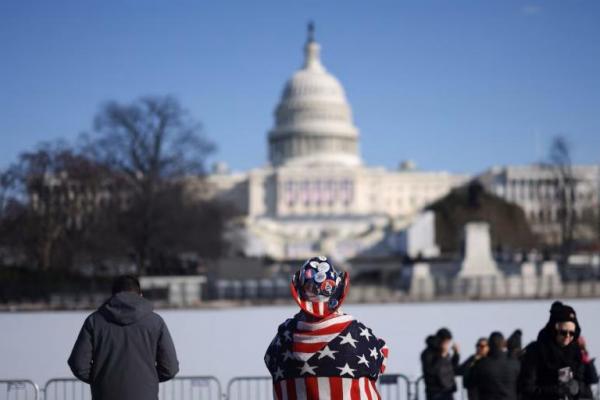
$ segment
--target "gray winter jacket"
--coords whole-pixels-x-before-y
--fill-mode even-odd
[[[93,400],[158,400],[158,383],[174,377],[179,369],[174,345],[166,325],[162,318],[154,312],[151,302],[134,293],[122,292],[112,297],[85,320],[68,361],[69,366],[76,377],[91,385]]]

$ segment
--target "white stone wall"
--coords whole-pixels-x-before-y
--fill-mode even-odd
[[[258,248],[275,259],[301,258],[316,252],[335,253],[341,258],[350,258],[386,242],[385,231],[403,229],[425,206],[447,194],[451,189],[465,182],[467,177],[442,173],[410,171],[389,171],[382,168],[338,166],[303,168],[286,166],[277,168],[267,167],[253,170],[245,174],[243,180],[239,174],[234,178],[223,175],[212,175],[208,180],[213,183],[211,195],[221,198],[238,195],[234,202],[240,210],[247,210],[244,214],[243,236],[248,249],[238,249],[255,255]],[[219,195],[218,187],[227,192],[227,196]]]
[[[393,218],[413,215],[428,205],[449,193],[451,189],[464,183],[468,177],[443,173],[388,171],[381,168],[316,166],[312,168],[299,168],[289,167],[256,169],[242,177],[237,175],[233,178],[226,175],[212,175],[209,180],[212,184],[211,196],[226,198],[238,205],[240,209],[247,210],[248,217],[261,217],[270,216],[276,218],[293,217],[386,215]]]

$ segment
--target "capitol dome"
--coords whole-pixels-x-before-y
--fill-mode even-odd
[[[314,30],[311,23],[307,42],[304,48],[305,60],[303,67],[295,73],[286,84],[279,103],[275,111],[275,127],[268,133],[270,163],[275,166],[287,165],[298,166],[333,164],[350,166],[361,164],[358,146],[358,129],[353,125],[351,109],[347,101],[343,87],[335,77],[327,72],[320,60],[320,46],[314,39]]]

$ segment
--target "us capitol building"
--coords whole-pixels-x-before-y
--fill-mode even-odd
[[[397,171],[364,165],[360,154],[359,129],[354,125],[351,108],[342,85],[322,64],[320,56],[321,46],[315,41],[313,27],[309,26],[308,38],[304,48],[304,64],[287,82],[274,112],[274,126],[268,133],[269,165],[241,173],[231,173],[224,164],[217,165],[207,179],[208,187],[201,195],[230,202],[240,214],[229,229],[229,237],[236,253],[251,257],[267,256],[278,261],[304,259],[317,253],[343,260],[359,257],[383,256],[411,249],[425,255],[436,255],[433,213],[420,213],[424,206],[445,195],[454,187],[466,181],[469,177],[445,172],[419,172],[410,161],[402,163]],[[408,230],[413,233],[409,242]]]

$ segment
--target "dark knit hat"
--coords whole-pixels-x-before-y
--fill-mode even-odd
[[[549,322],[553,324],[561,322],[571,322],[578,323],[575,310],[571,306],[566,305],[559,301],[555,301],[552,305],[550,311],[550,318]]]
[[[450,340],[452,339],[452,335],[449,329],[448,329],[444,327],[438,330],[436,334],[436,337],[441,340]]]
[[[579,337],[581,333],[581,327],[577,318],[576,312],[572,307],[565,304],[559,301],[555,301],[552,305],[550,311],[550,317],[549,321],[547,325],[550,329],[555,330],[556,323],[567,322],[572,322],[576,325],[575,334],[575,340]]]
[[[551,339],[557,332],[557,323],[566,322],[571,322],[575,324],[575,330],[574,339],[578,339],[582,330],[578,320],[575,310],[571,307],[559,301],[555,301],[552,305],[550,311],[550,317],[545,327],[540,332],[538,335],[538,340],[553,340]],[[576,340],[571,342],[576,345]]]

